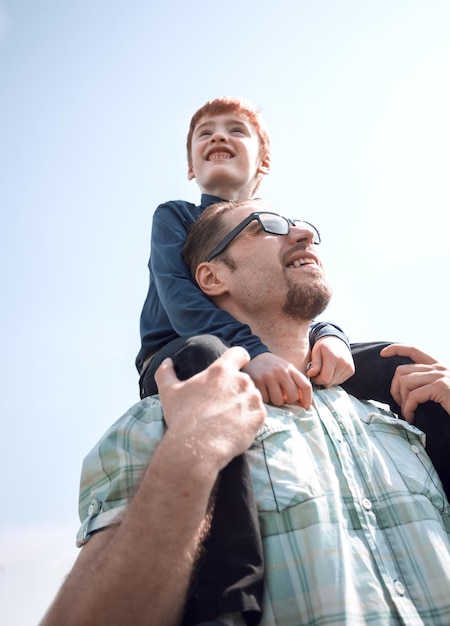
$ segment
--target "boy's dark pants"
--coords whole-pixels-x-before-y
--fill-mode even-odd
[[[182,626],[191,626],[216,617],[224,613],[242,613],[249,626],[258,624],[262,614],[262,604],[264,569],[262,544],[259,527],[257,511],[246,453],[235,458],[221,471],[213,493],[214,506],[210,531],[203,548],[191,586]],[[141,380],[141,398],[158,393],[154,375],[159,366],[166,357],[172,358],[178,378],[184,380],[205,369],[228,348],[220,339],[211,335],[175,339],[155,355]]]
[[[249,625],[258,624],[262,614],[262,601],[264,568],[262,544],[259,529],[257,512],[247,458],[246,453],[234,459],[220,474],[215,490],[215,502],[210,533],[204,545],[203,555],[198,564],[188,600],[182,626],[191,626],[228,612],[242,612]],[[356,374],[342,385],[347,392],[362,400],[371,399],[388,404],[394,412],[400,415],[400,408],[391,396],[390,387],[396,366],[413,362],[409,358],[401,357],[381,358],[379,353],[389,342],[351,344]],[[177,376],[184,381],[207,367],[223,353],[227,348],[221,340],[211,335],[176,339],[158,352],[141,378],[141,398],[158,393],[154,375],[161,362],[168,357],[172,358]],[[432,401],[419,406],[415,415],[415,425],[427,434],[427,451],[437,470],[448,498],[450,498],[450,465],[449,461],[450,439],[450,417],[441,406]]]

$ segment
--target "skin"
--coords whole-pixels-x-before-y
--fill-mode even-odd
[[[245,350],[237,347],[230,349],[208,369],[182,383],[175,375],[171,360],[164,361],[157,373],[157,381],[168,429],[149,465],[146,472],[121,524],[96,533],[83,548],[68,578],[43,621],[41,626],[83,626],[94,623],[98,626],[122,626],[127,623],[136,626],[174,626],[180,623],[185,598],[199,546],[208,529],[207,511],[211,492],[219,472],[233,458],[248,449],[265,417],[265,410],[259,393],[248,376],[239,369],[250,360]]]

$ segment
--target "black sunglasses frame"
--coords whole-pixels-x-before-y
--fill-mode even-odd
[[[228,233],[214,248],[205,261],[209,262],[222,253],[245,227],[253,221],[256,220],[264,231],[270,234],[283,235],[288,235],[292,226],[300,227],[301,224],[306,224],[311,227],[315,234],[313,243],[318,246],[321,242],[320,234],[316,227],[304,220],[296,219],[293,220],[272,212],[266,211],[258,211],[250,214]],[[284,221],[286,225],[284,232],[277,232],[264,224],[260,216],[262,215],[272,215]]]

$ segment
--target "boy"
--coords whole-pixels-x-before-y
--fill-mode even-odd
[[[150,262],[150,283],[140,322],[142,346],[135,362],[140,375],[141,399],[159,392],[153,375],[166,357],[172,358],[178,377],[184,380],[204,369],[221,354],[227,346],[240,345],[248,351],[251,360],[243,370],[248,373],[261,393],[263,401],[277,406],[299,402],[305,409],[311,405],[312,393],[310,382],[292,364],[272,354],[257,336],[226,312],[215,307],[194,283],[181,255],[188,229],[206,207],[223,200],[241,200],[253,197],[270,168],[270,139],[263,120],[255,106],[243,98],[221,97],[208,102],[193,115],[187,139],[188,179],[196,179],[202,193],[200,206],[183,201],[167,202],[156,209],[153,219]],[[197,624],[228,612],[241,612],[247,624],[258,624],[261,614],[263,558],[257,518],[246,454],[236,458],[222,471],[216,491],[211,530],[205,545],[205,552],[192,587],[184,618],[183,625]],[[355,372],[347,338],[338,327],[327,323],[313,323],[310,331],[311,361],[308,376],[315,384],[330,386],[342,383]],[[368,389],[367,398],[380,399]]]

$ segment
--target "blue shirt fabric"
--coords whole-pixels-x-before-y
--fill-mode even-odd
[[[335,387],[315,391],[313,406],[307,411],[299,407],[267,407],[267,416],[248,453],[264,548],[265,570],[264,613],[261,626],[354,626],[362,624],[381,626],[442,626],[450,623],[450,507],[438,477],[424,449],[425,437],[420,430],[369,402],[363,403]],[[80,493],[80,518],[83,523],[78,535],[79,546],[86,542],[92,532],[119,521],[165,431],[159,397],[153,396],[138,403],[114,424],[84,460]],[[241,623],[238,615],[232,625]]]
[[[185,241],[188,229],[204,209],[223,199],[202,193],[200,206],[181,200],[167,202],[158,206],[153,217],[151,237],[151,252],[148,265],[149,271],[149,286],[140,319],[141,348],[136,359],[136,367],[140,373],[145,360],[172,340],[182,336],[212,334],[219,337],[230,346],[239,345],[245,348],[252,358],[269,350],[258,337],[252,333],[249,327],[239,322],[228,313],[217,308],[201,291],[194,283],[189,270],[182,258],[181,251]],[[323,322],[317,322],[311,325],[311,346],[320,338],[326,335],[336,335],[348,344],[346,336],[338,326]]]

